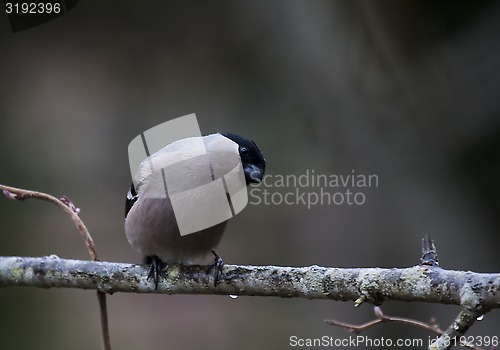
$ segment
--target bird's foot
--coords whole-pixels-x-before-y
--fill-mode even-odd
[[[208,266],[207,271],[206,269],[207,275],[213,268],[214,270],[214,286],[216,287],[219,279],[222,275],[222,271],[224,264],[224,262],[222,258],[213,250],[212,249],[212,253],[214,256],[214,261]]]
[[[156,256],[150,256],[152,257],[147,257],[151,259],[151,264],[149,272],[147,279],[149,282],[152,278],[155,286],[155,290],[157,290],[159,281],[161,277],[161,271],[164,265],[162,261]]]

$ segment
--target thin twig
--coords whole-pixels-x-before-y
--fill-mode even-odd
[[[101,338],[102,346],[104,350],[111,350],[111,346],[109,329],[108,322],[107,304],[106,293],[97,290],[97,296],[99,304],[100,313],[101,329]]]
[[[325,320],[325,323],[335,326],[343,328],[354,334],[358,334],[378,324],[386,322],[393,322],[410,325],[430,331],[437,335],[442,336],[446,333],[436,324],[435,320],[430,321],[432,322],[427,323],[420,321],[403,317],[391,316],[384,314],[381,308],[376,306],[374,309],[374,313],[377,318],[375,319],[359,325],[352,324],[339,321],[332,319]],[[481,348],[468,344],[461,344],[461,345],[474,350],[481,350]]]
[[[78,215],[80,211],[67,196],[63,196],[59,199],[51,195],[41,192],[16,188],[0,184],[0,188],[7,198],[22,201],[29,198],[34,198],[43,200],[55,204],[68,214],[85,242],[90,258],[94,261],[99,261],[94,242],[88,230],[83,222]],[[111,350],[107,311],[106,304],[106,294],[97,290],[97,296],[100,310],[101,332],[101,337],[103,350]]]
[[[422,328],[430,331],[438,335],[443,334],[443,331],[435,324],[431,323],[427,323],[407,318],[392,316],[387,315],[383,313],[381,308],[376,306],[374,310],[375,315],[377,318],[371,321],[358,325],[343,322],[332,319],[325,320],[325,322],[333,326],[337,326],[346,329],[354,334],[358,334],[367,329],[376,325],[377,324],[385,322],[393,322],[406,324]]]
[[[62,198],[63,200],[57,198],[51,195],[41,192],[16,188],[0,184],[0,189],[3,190],[4,194],[7,198],[22,201],[29,198],[34,198],[43,200],[55,204],[68,214],[77,228],[85,243],[90,256],[93,261],[99,261],[94,242],[88,230],[83,222],[78,215],[79,209],[74,206],[65,195]]]

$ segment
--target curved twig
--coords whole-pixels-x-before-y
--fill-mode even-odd
[[[22,201],[29,198],[34,198],[43,200],[55,204],[68,214],[78,230],[84,241],[91,259],[94,261],[99,261],[95,245],[90,233],[83,222],[78,215],[80,211],[67,196],[63,196],[59,199],[51,195],[41,192],[21,189],[0,184],[0,188],[5,196],[10,199]],[[111,345],[110,341],[108,320],[106,304],[106,294],[98,291],[97,296],[100,310],[101,334],[103,350],[111,350]]]

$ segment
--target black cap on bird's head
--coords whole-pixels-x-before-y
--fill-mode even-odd
[[[245,177],[247,185],[251,183],[259,183],[262,181],[266,167],[266,161],[261,151],[255,142],[238,135],[230,133],[221,133],[221,134],[238,144],[239,148],[239,153],[244,170]]]

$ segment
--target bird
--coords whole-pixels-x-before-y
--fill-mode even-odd
[[[266,161],[260,149],[254,141],[233,133],[217,133],[204,136],[191,137],[174,141],[152,154],[142,161],[127,194],[125,210],[125,234],[131,246],[146,257],[146,263],[151,263],[147,280],[152,279],[157,290],[163,267],[175,264],[190,265],[195,261],[212,253],[215,259],[206,272],[215,267],[214,283],[216,284],[224,262],[215,251],[227,226],[228,219],[192,233],[182,235],[174,212],[173,195],[179,205],[191,206],[202,197],[211,199],[211,195],[196,188],[215,180],[236,169],[240,179],[244,179],[243,187],[261,182],[266,171]],[[229,199],[228,187],[235,186],[227,179],[224,188]],[[170,179],[176,186],[166,186],[165,178]],[[183,189],[194,189],[196,190],[183,192]],[[201,145],[203,152],[199,151]]]

